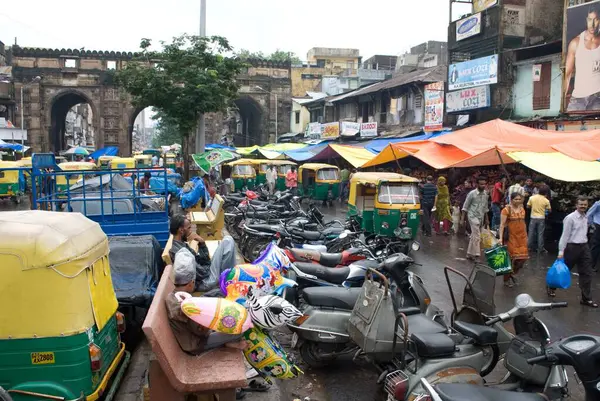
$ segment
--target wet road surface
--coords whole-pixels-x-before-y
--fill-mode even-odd
[[[537,302],[551,302],[568,301],[569,308],[540,312],[536,315],[545,323],[554,339],[584,332],[600,335],[600,310],[584,307],[579,304],[580,294],[577,284],[577,277],[573,276],[572,287],[567,290],[557,290],[557,296],[553,301],[547,297],[545,286],[545,278],[548,267],[553,263],[555,255],[544,255],[540,257],[535,255],[530,259],[525,268],[519,275],[520,285],[513,288],[504,288],[501,277],[496,278],[496,286],[494,298],[497,313],[506,312],[514,306],[514,298],[520,293],[529,293]],[[366,400],[385,401],[385,397],[378,391],[376,371],[366,364],[360,365],[348,359],[343,359],[324,369],[311,369],[302,365],[305,375],[297,379],[279,382],[280,400],[309,397],[312,401],[343,401]],[[468,276],[471,271],[473,264],[465,259],[468,238],[464,235],[438,236],[418,238],[422,245],[421,250],[411,255],[420,266],[414,266],[410,269],[422,278],[434,304],[444,311],[448,319],[453,309],[444,273],[444,266],[450,266]],[[462,300],[464,281],[456,276],[450,276],[458,303]],[[570,374],[571,400],[584,400],[581,388]],[[346,208],[322,208],[328,219],[345,217]],[[594,278],[593,293],[596,300],[600,300],[600,274]],[[499,380],[505,371],[500,362],[495,372],[490,375],[491,380]],[[289,335],[281,334],[279,338],[284,346],[289,349]],[[507,328],[512,331],[512,325],[509,321]],[[301,359],[297,354],[297,359],[302,364]],[[262,398],[252,396],[257,400]]]

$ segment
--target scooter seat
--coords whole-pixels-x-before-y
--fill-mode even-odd
[[[419,357],[436,358],[450,356],[454,354],[456,347],[454,341],[446,335],[442,333],[413,333],[411,335],[411,340],[415,343]],[[410,324],[409,329],[410,331]]]
[[[322,239],[323,237],[322,233],[318,231],[308,231],[300,229],[294,228],[290,229],[292,235],[295,236],[302,238],[308,241],[317,241]]]
[[[306,303],[312,306],[318,306],[336,308],[347,310],[352,310],[356,302],[362,291],[362,288],[349,288],[324,286],[322,287],[315,287],[305,288],[303,291],[303,296]]]
[[[290,251],[296,259],[303,260],[309,260],[317,262],[324,266],[334,267],[338,265],[342,262],[343,257],[343,253],[324,253],[302,249],[291,249]]]
[[[441,325],[425,315],[426,314],[418,313],[420,314],[409,315],[407,316],[408,322],[408,331],[411,333],[424,334],[428,334],[445,333],[446,329]]]
[[[295,262],[294,264],[298,269],[307,274],[310,274],[315,276],[322,280],[326,281],[330,283],[340,285],[347,279],[350,272],[350,267],[342,267],[338,268],[328,267],[318,264],[314,263],[302,262]]]
[[[366,271],[369,268],[373,269],[377,269],[380,265],[380,263],[374,260],[368,259],[363,259],[365,260],[361,260],[353,262],[352,264],[355,265],[363,267]]]
[[[344,230],[344,228],[335,226],[337,227],[330,227],[323,229],[322,233],[326,236],[339,236]]]
[[[453,327],[460,333],[468,337],[473,339],[477,344],[481,345],[485,345],[496,344],[498,336],[498,332],[494,328],[485,326],[467,323],[459,321],[455,321]]]
[[[548,401],[544,396],[537,394],[507,391],[495,389],[490,387],[478,386],[470,384],[448,383],[442,383],[433,387],[443,401],[463,401],[467,400],[490,401]]]

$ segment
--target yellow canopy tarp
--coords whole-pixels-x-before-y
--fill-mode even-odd
[[[343,158],[355,167],[360,167],[375,157],[376,155],[364,148],[360,147],[350,146],[344,145],[330,144],[329,146],[337,153]]]
[[[237,147],[235,152],[241,155],[249,155],[251,154],[259,148],[258,144],[253,146],[247,147]]]
[[[572,158],[559,152],[544,153],[526,152],[510,152],[508,154],[511,158],[536,171],[551,178],[562,181],[578,182],[593,181],[600,180],[600,162],[596,161],[584,161]]]

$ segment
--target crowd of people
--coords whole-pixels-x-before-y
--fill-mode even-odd
[[[515,177],[511,186],[507,175],[498,176],[494,183],[490,183],[488,177],[481,175],[473,179],[469,177],[450,194],[445,177],[438,177],[435,184],[433,175],[428,175],[420,186],[422,215],[422,232],[424,236],[431,236],[433,226],[435,233],[449,235],[451,228],[455,233],[464,232],[469,236],[466,259],[474,261],[480,258],[481,250],[481,234],[483,229],[489,229],[507,249],[511,261],[512,273],[504,276],[504,286],[511,287],[519,283],[518,276],[531,254],[546,254],[544,237],[547,217],[551,211],[551,190],[542,177],[535,180],[521,175]],[[592,276],[600,256],[600,201],[596,202],[588,212],[588,198],[579,196],[575,210],[564,218],[562,234],[558,246],[558,259],[563,259],[573,274],[579,277],[582,305],[597,308],[598,304],[592,300],[591,288]],[[556,296],[555,289],[547,288],[548,295],[552,297]],[[588,232],[593,231],[590,244],[588,244]]]

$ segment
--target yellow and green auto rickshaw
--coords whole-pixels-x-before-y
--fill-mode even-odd
[[[254,160],[250,159],[239,159],[232,162],[224,164],[222,169],[224,178],[229,178],[233,181],[234,187],[233,191],[243,191],[254,188],[256,184],[256,171],[254,167]]]
[[[307,163],[299,166],[298,177],[298,192],[300,196],[308,197],[313,200],[321,200],[323,204],[327,203],[331,206],[334,200],[339,196],[340,178],[340,173],[338,167],[329,164],[313,163]]]
[[[25,185],[24,192],[28,192],[31,191],[31,185],[32,181],[31,174],[32,165],[32,161],[31,157],[25,157],[15,162],[17,166],[26,170],[23,171],[23,175],[25,179]]]
[[[37,401],[60,400],[94,401],[103,396],[109,401],[115,392],[130,359],[120,338],[120,333],[125,329],[123,315],[117,312],[118,304],[113,287],[108,256],[109,250],[107,237],[98,224],[77,213],[33,211],[0,212],[0,236],[3,240],[0,249],[0,318],[0,384],[15,401]]]
[[[286,190],[286,173],[290,170],[292,166],[297,166],[297,163],[287,160],[278,160],[273,162],[274,166],[276,166],[277,171],[277,175],[276,190],[281,191]]]
[[[55,178],[56,182],[56,188],[57,192],[62,193],[66,193],[69,188],[76,183],[82,178],[81,174],[74,173],[72,174],[57,174]],[[96,164],[89,162],[66,162],[58,164],[59,168],[64,171],[88,171],[96,169]],[[89,175],[86,175],[86,179],[93,178]]]
[[[355,216],[368,237],[373,234],[400,240],[403,244],[401,252],[408,254],[412,243],[416,236],[420,225],[420,204],[418,183],[419,179],[395,173],[372,173],[362,172],[353,174],[350,183],[348,206],[348,218]]]
[[[110,164],[111,160],[118,158],[117,156],[109,156],[103,155],[105,156],[101,156],[98,158],[97,165],[98,169],[103,170],[109,170],[110,168]]]
[[[164,157],[164,167],[169,168],[174,170],[177,168],[176,163],[176,155],[173,153],[166,153],[166,154]]]
[[[136,167],[136,159],[132,157],[125,158],[120,157],[113,159],[112,159],[109,164],[110,170],[127,169],[135,169]]]
[[[10,199],[16,203],[20,203],[21,199],[25,189],[25,177],[22,172],[18,170],[19,164],[14,161],[0,161],[0,199]]]
[[[148,168],[152,167],[152,155],[146,155],[140,154],[142,155],[134,155],[133,158],[135,159],[137,168]]]
[[[253,160],[255,171],[256,169],[256,181],[255,185],[257,186],[262,185],[266,183],[266,173],[268,168],[271,164],[271,160],[259,159],[255,159],[257,160]]]

